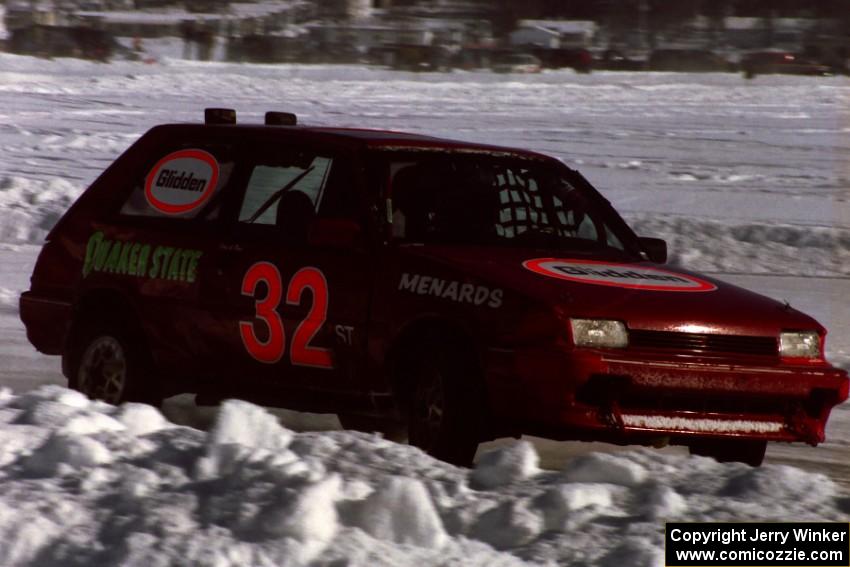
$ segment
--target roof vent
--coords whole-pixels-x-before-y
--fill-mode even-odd
[[[295,126],[297,123],[297,117],[294,113],[270,111],[265,113],[265,125],[286,126]]]
[[[206,108],[204,111],[205,124],[209,125],[224,124],[233,125],[231,124],[236,124],[236,112],[234,109],[220,108]]]

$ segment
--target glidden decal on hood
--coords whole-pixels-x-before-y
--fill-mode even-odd
[[[147,175],[145,186],[145,197],[152,207],[165,214],[179,214],[191,211],[203,205],[211,195],[218,181],[219,166],[215,158],[204,150],[188,149],[171,153],[160,160]]]
[[[587,260],[580,260],[549,258],[538,258],[523,262],[524,268],[541,275],[581,283],[641,290],[679,292],[704,292],[717,290],[715,284],[688,275],[651,267]]]

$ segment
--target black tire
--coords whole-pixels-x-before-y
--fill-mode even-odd
[[[720,462],[741,462],[757,468],[762,464],[766,453],[767,441],[760,440],[720,439],[703,440],[693,441],[688,445],[690,453],[696,455],[711,457]]]
[[[117,405],[126,402],[139,402],[157,406],[161,405],[163,398],[157,383],[152,377],[150,358],[139,335],[131,332],[124,324],[102,318],[95,318],[78,324],[72,340],[69,385],[90,398]]]
[[[484,398],[479,369],[469,355],[454,347],[440,345],[432,341],[411,351],[402,363],[401,369],[409,387],[407,409],[409,443],[422,449],[435,458],[460,466],[471,466],[480,440],[484,418]]]

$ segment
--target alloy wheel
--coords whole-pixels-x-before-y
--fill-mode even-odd
[[[102,400],[108,403],[115,404],[120,403],[126,387],[127,379],[127,363],[125,350],[121,343],[115,338],[110,336],[101,336],[94,339],[85,350],[79,367],[78,382],[79,389],[92,399]]]

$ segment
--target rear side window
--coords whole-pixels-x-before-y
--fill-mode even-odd
[[[120,211],[122,215],[190,219],[195,218],[207,207],[217,207],[217,196],[229,182],[235,166],[235,155],[232,145],[188,144],[182,146],[158,152],[135,177],[132,190]],[[205,218],[214,218],[216,214],[205,214]]]
[[[303,201],[302,208],[306,209],[306,203],[310,203],[313,215],[322,201],[324,191],[333,161],[329,156],[306,153],[301,153],[290,155],[279,155],[266,160],[259,160],[253,165],[239,212],[239,222],[261,225],[278,225],[288,212],[281,210],[294,203]]]

